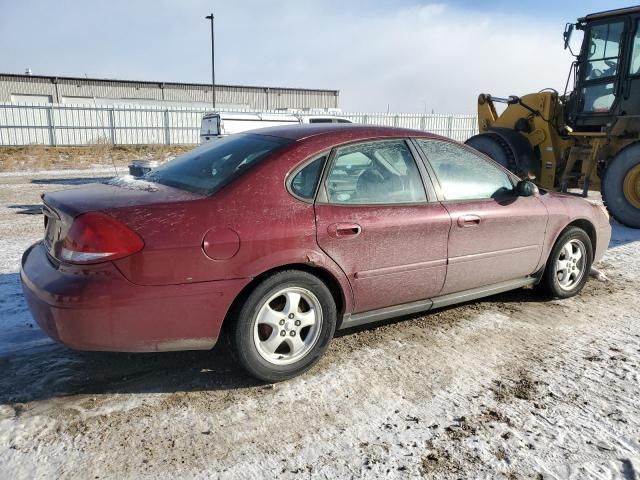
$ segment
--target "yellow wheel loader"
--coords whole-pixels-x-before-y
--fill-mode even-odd
[[[485,94],[478,95],[479,134],[466,141],[468,145],[486,154],[519,175],[532,177],[542,188],[566,191],[570,188],[579,188],[586,197],[588,190],[601,190],[604,201],[611,215],[621,223],[634,228],[640,227],[640,6],[590,14],[565,27],[564,38],[565,49],[570,47],[569,42],[574,29],[582,30],[584,35],[580,51],[576,54],[563,95],[552,89],[517,97],[500,98]],[[496,103],[506,103],[506,108],[499,114],[496,109]],[[571,92],[567,93],[573,78]]]

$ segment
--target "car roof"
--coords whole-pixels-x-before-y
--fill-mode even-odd
[[[390,127],[359,124],[338,123],[334,124],[324,123],[319,124],[286,125],[262,128],[242,133],[251,133],[279,137],[297,141],[312,137],[325,136],[348,133],[353,140],[365,139],[369,139],[373,137],[410,137],[445,138],[437,135],[418,130]]]

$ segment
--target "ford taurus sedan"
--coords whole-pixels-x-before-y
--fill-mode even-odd
[[[48,335],[73,349],[144,352],[212,348],[224,333],[239,361],[251,375],[266,381],[279,381],[301,373],[317,361],[338,329],[424,311],[530,285],[538,285],[553,297],[565,298],[577,294],[585,285],[591,265],[606,251],[611,232],[606,210],[577,197],[540,191],[530,182],[521,180],[475,150],[447,139],[419,131],[354,125],[310,125],[261,129],[203,145],[150,172],[142,180],[122,179],[43,195],[45,226],[44,238],[23,253],[21,276],[24,292],[33,316]]]

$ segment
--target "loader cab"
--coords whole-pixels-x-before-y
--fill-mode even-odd
[[[567,124],[575,130],[600,132],[608,130],[618,118],[631,115],[640,115],[640,7],[632,7],[588,15],[578,20],[574,28],[584,31],[582,45],[574,65],[574,88],[570,95],[565,112]],[[565,43],[571,32],[568,28],[565,34]]]

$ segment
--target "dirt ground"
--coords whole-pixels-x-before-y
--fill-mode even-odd
[[[120,174],[127,173],[128,164],[133,160],[164,160],[172,158],[193,148],[193,146],[185,145],[111,145],[107,143],[81,147],[47,147],[43,146],[11,147],[0,147],[0,172],[18,172],[63,169],[87,169],[99,167],[108,167],[116,170]]]
[[[598,267],[609,281],[590,280],[581,296],[563,301],[546,301],[527,288],[452,308],[340,334],[318,366],[301,377],[276,385],[260,385],[240,372],[221,347],[213,351],[160,354],[115,354],[74,352],[45,339],[31,319],[22,298],[17,274],[22,250],[42,236],[42,216],[37,214],[40,193],[106,177],[111,173],[97,170],[82,172],[53,172],[0,178],[0,478],[293,478],[375,478],[636,479],[640,470],[640,232],[616,225],[608,254]]]

